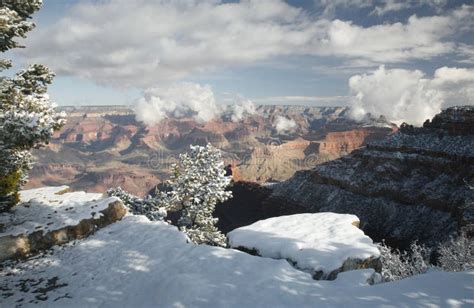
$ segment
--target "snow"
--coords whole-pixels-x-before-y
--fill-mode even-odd
[[[430,306],[455,307],[474,304],[474,271],[456,273],[434,272],[392,283],[369,286],[364,281],[372,274],[371,270],[362,270],[343,273],[334,281],[314,281],[309,274],[291,267],[286,261],[257,257],[236,250],[186,243],[186,237],[174,227],[162,222],[152,222],[143,216],[127,216],[122,220],[100,230],[86,240],[78,241],[73,245],[56,247],[52,253],[4,268],[0,272],[0,307],[12,307],[20,303],[24,306],[71,307],[320,307],[331,307]]]
[[[69,226],[77,225],[82,219],[97,218],[102,216],[101,211],[107,208],[109,204],[120,199],[114,197],[104,198],[102,194],[98,193],[74,192],[65,192],[70,188],[67,186],[61,186],[57,187],[45,187],[36,189],[26,190],[20,192],[21,203],[13,208],[10,212],[0,213],[0,225],[4,224],[4,228],[0,234],[0,236],[28,234],[38,231],[47,232]]]
[[[353,223],[359,221],[356,215],[329,213],[314,213],[312,214],[300,214],[276,217],[259,221],[251,225],[236,229],[227,234],[229,245],[234,248],[243,247],[247,249],[254,250],[261,256],[276,259],[287,259],[295,263],[297,268],[313,273],[321,271],[327,274],[340,268],[347,259],[357,259],[364,260],[370,258],[378,258],[380,253],[377,247],[369,237]]]

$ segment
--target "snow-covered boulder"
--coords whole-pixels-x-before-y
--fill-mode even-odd
[[[8,259],[22,257],[39,250],[46,249],[58,244],[62,244],[75,239],[84,238],[96,230],[120,219],[127,213],[126,209],[120,200],[114,197],[104,198],[101,193],[69,192],[69,187],[65,186],[58,187],[47,187],[21,191],[21,203],[8,212],[0,213],[0,261]]]
[[[311,273],[315,279],[335,279],[338,273],[355,269],[370,268],[380,271],[380,252],[372,240],[359,229],[359,220],[355,215],[330,213],[318,213],[314,214],[300,214],[276,217],[259,221],[251,225],[235,229],[227,234],[228,246],[264,257],[276,259],[285,259],[298,269]]]

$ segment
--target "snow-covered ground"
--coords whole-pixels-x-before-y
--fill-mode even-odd
[[[340,268],[346,260],[351,259],[366,260],[380,257],[380,253],[373,241],[358,228],[359,219],[354,215],[330,213],[313,213],[311,214],[300,214],[276,217],[259,221],[251,225],[236,229],[227,234],[228,242],[230,246],[235,248],[240,247],[256,251],[260,256],[277,259],[289,259],[300,269],[313,273],[320,271],[327,274]]]
[[[5,228],[1,231],[0,236],[24,234],[28,234],[37,231],[47,232],[69,226],[77,225],[81,220],[91,218],[98,218],[102,216],[101,211],[107,208],[109,204],[119,199],[114,197],[104,198],[102,194],[98,193],[74,192],[67,192],[69,186],[61,186],[57,187],[46,187],[35,189],[25,190],[20,193],[21,203],[13,208],[11,212],[0,214],[0,224]]]
[[[54,252],[0,270],[0,307],[13,307],[18,304],[54,307],[313,307],[323,306],[378,307],[382,306],[411,307],[420,306],[457,307],[474,305],[474,271],[459,273],[433,272],[397,282],[368,286],[365,282],[372,273],[370,269],[341,273],[335,281],[316,281],[308,274],[291,267],[286,261],[257,257],[235,250],[186,243],[186,237],[174,227],[161,222],[152,222],[143,216],[127,216],[122,220],[106,227],[87,239],[74,244],[55,248]]]

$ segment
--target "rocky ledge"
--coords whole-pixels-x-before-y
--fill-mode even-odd
[[[347,156],[318,166],[311,170],[298,172],[289,180],[274,186],[273,193],[265,202],[267,207],[272,207],[277,215],[286,215],[288,208],[294,208],[301,212],[327,212],[348,213],[357,215],[362,221],[361,227],[373,240],[385,239],[395,245],[403,246],[416,239],[428,245],[435,245],[458,231],[466,232],[471,237],[474,232],[474,132],[474,106],[448,108],[437,115],[432,121],[428,121],[419,129],[404,124],[399,131],[380,141],[371,143],[365,148],[358,150]]]
[[[55,245],[59,245],[77,239],[86,237],[98,229],[121,219],[128,212],[121,201],[115,197],[105,198],[100,193],[70,192],[68,186],[48,187],[21,191],[21,203],[8,212],[0,213],[0,261],[16,258],[21,258],[38,251],[50,248]]]

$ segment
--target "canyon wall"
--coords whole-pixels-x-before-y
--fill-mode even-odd
[[[361,220],[361,228],[375,240],[385,239],[403,247],[415,239],[432,246],[460,230],[472,236],[474,231],[474,106],[449,108],[438,115],[431,121],[427,121],[421,129],[404,124],[399,131],[381,140],[369,143],[366,148],[355,150],[349,155],[317,166],[311,170],[299,171],[287,181],[274,185],[272,194],[265,202],[267,207],[272,209],[272,215],[276,216],[296,212],[324,212],[349,213],[357,215]]]
[[[236,179],[262,183],[270,181],[282,181],[292,176],[295,171],[309,169],[319,164],[347,154],[373,140],[380,139],[393,131],[396,127],[386,122],[373,119],[363,122],[356,122],[347,117],[347,108],[339,107],[269,106],[259,106],[256,113],[245,117],[239,121],[232,121],[231,114],[224,113],[219,117],[206,123],[198,123],[191,118],[168,118],[150,127],[136,121],[132,109],[122,106],[89,106],[85,107],[62,107],[68,114],[68,121],[64,128],[55,134],[53,139],[47,147],[34,152],[37,162],[31,173],[27,189],[47,185],[68,185],[75,189],[97,192],[104,192],[108,187],[119,186],[135,194],[142,196],[157,184],[169,177],[171,164],[177,161],[179,153],[186,152],[191,144],[203,145],[210,143],[221,149],[226,163],[232,166]],[[292,130],[282,133],[275,130],[275,119],[282,116],[292,120],[297,124]]]

